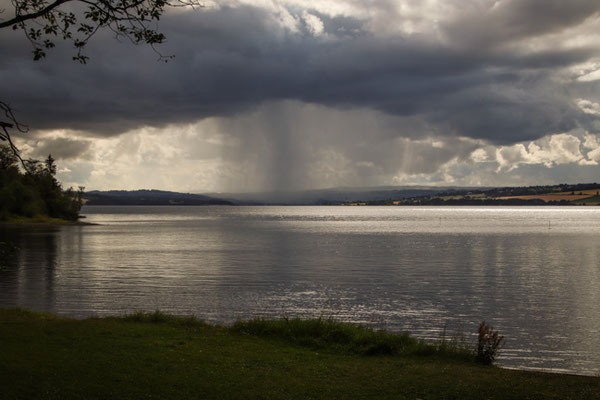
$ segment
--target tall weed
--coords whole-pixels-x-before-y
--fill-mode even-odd
[[[491,365],[495,359],[504,342],[504,336],[499,335],[498,331],[494,331],[492,326],[488,325],[485,320],[480,323],[478,333],[477,360],[484,365]]]

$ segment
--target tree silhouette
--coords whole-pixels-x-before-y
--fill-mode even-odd
[[[106,29],[112,31],[117,39],[127,39],[133,43],[149,45],[164,62],[174,57],[161,54],[155,46],[164,42],[167,37],[157,30],[158,22],[167,7],[202,6],[195,0],[11,0],[14,7],[14,15],[4,19],[7,11],[0,8],[0,30],[5,29],[21,30],[32,45],[34,60],[44,59],[47,51],[55,47],[56,39],[71,42],[74,47],[73,60],[85,65],[90,58],[83,53],[89,41],[99,30]],[[83,200],[83,187],[76,192],[71,189],[64,191],[55,177],[57,171],[55,162],[51,155],[43,162],[30,159],[24,161],[10,133],[26,133],[29,128],[18,121],[10,105],[0,100],[0,220],[16,215],[31,217],[39,215],[76,220]],[[16,165],[19,161],[25,173],[21,173]]]
[[[15,129],[19,132],[24,133],[28,130],[26,126],[19,123],[15,117],[13,112],[10,106],[0,100],[0,142],[6,142],[7,146],[12,152],[14,157],[16,157],[21,163],[23,167],[27,170],[27,165],[21,157],[18,149],[12,140],[10,133],[10,129]]]
[[[148,44],[159,54],[159,59],[167,60],[172,56],[164,56],[156,50],[155,45],[163,43],[166,37],[157,30],[157,24],[167,7],[202,6],[195,0],[28,0],[12,0],[14,7],[14,16],[0,21],[0,28],[10,28],[23,31],[33,48],[33,59],[38,60],[46,56],[46,51],[53,48],[57,39],[71,42],[76,50],[73,60],[86,64],[89,58],[82,52],[90,39],[101,29],[109,29],[119,38],[125,38],[136,44]],[[0,10],[0,17],[7,11]]]
[[[156,45],[164,43],[166,36],[157,30],[159,21],[167,7],[202,7],[198,0],[22,0],[11,0],[14,7],[14,15],[7,18],[3,18],[7,11],[0,9],[0,29],[21,30],[32,45],[34,61],[45,57],[47,51],[55,47],[55,40],[63,40],[73,43],[75,54],[71,57],[75,61],[85,65],[90,58],[84,54],[84,49],[90,40],[99,30],[106,29],[112,31],[117,39],[124,38],[135,44],[145,44],[150,46],[162,61],[167,61],[173,57],[172,55],[165,56],[157,50]],[[10,131],[24,133],[28,130],[26,126],[18,122],[10,105],[0,100],[0,141],[6,142],[25,169],[27,163],[22,160],[18,149],[11,138]]]

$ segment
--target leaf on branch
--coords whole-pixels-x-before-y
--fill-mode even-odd
[[[75,39],[74,44],[75,47],[78,48],[83,48],[86,44],[86,42],[79,39]]]
[[[39,29],[30,28],[28,32],[29,37],[33,40],[34,40],[38,39],[41,35],[41,30]]]
[[[72,57],[73,60],[78,62],[82,64],[87,64],[87,61],[89,58],[90,57],[80,54],[77,55]]]
[[[55,25],[48,25],[44,26],[44,33],[46,34],[50,34],[57,35],[58,27]]]
[[[85,24],[82,23],[78,29],[78,32],[89,34],[89,33],[93,32],[94,28],[91,25]]]
[[[39,60],[45,57],[46,55],[46,54],[43,49],[39,48],[34,48],[33,52],[35,61]]]
[[[44,49],[54,48],[54,41],[47,36],[59,36],[64,40],[71,41],[77,50],[77,54],[72,59],[85,64],[87,57],[81,55],[81,50],[89,40],[93,36],[102,28],[107,28],[114,32],[118,38],[126,38],[136,44],[149,44],[162,60],[171,58],[162,55],[153,45],[164,43],[166,37],[161,33],[156,31],[152,24],[159,21],[164,12],[166,7],[203,7],[197,0],[77,0],[85,5],[83,9],[62,7],[76,0],[10,0],[15,7],[15,16],[7,21],[0,20],[0,27],[10,27],[23,30],[33,47],[34,61],[45,57]]]

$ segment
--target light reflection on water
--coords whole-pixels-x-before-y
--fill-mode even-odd
[[[399,331],[407,331],[428,339],[437,339],[444,328],[449,336],[462,333],[473,342],[478,322],[486,318],[508,338],[499,362],[505,366],[597,374],[600,370],[600,209],[588,207],[483,208],[387,207],[85,207],[86,221],[101,223],[95,226],[25,229],[0,228],[0,241],[12,241],[21,249],[0,272],[0,306],[20,306],[78,317],[157,309],[181,315],[194,314],[209,321],[227,322],[254,316],[324,316]]]

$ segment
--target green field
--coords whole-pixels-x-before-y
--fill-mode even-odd
[[[594,196],[589,197],[573,202],[576,203],[600,203],[600,196],[596,195]]]
[[[473,361],[471,353],[451,344],[429,345],[406,335],[394,335],[324,320],[254,321],[223,327],[205,324],[192,318],[176,318],[157,313],[117,318],[74,320],[16,309],[0,309],[0,398],[5,399],[268,399],[347,399],[351,398],[398,399],[600,399],[600,378],[515,371],[480,365]]]

